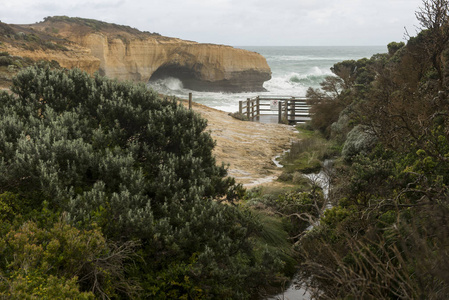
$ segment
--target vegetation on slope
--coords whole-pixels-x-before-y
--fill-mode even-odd
[[[29,58],[17,56],[11,56],[8,52],[4,51],[5,52],[0,52],[0,87],[8,88],[12,83],[12,79],[18,74],[20,70],[37,64],[43,67],[60,68],[59,63],[53,60],[50,62],[46,61],[42,61],[42,60],[37,63]]]
[[[49,24],[61,22],[84,27],[89,28],[94,31],[120,31],[128,33],[137,36],[143,33],[152,35],[161,36],[158,33],[142,32],[135,28],[128,26],[122,25],[118,25],[113,23],[109,23],[97,20],[84,18],[75,17],[59,16],[54,16],[50,17],[45,17],[43,23],[51,23]],[[49,32],[51,27],[48,27]]]
[[[284,268],[289,256],[281,253],[271,228],[263,224],[264,217],[236,204],[235,200],[244,192],[231,178],[226,177],[226,168],[217,165],[212,153],[214,142],[205,130],[207,122],[197,114],[170,99],[160,99],[158,95],[141,85],[136,86],[109,80],[98,76],[92,77],[78,70],[53,70],[47,67],[33,67],[24,70],[13,80],[12,93],[0,92],[0,237],[0,296],[25,295],[30,298],[52,298],[55,294],[65,298],[228,299],[246,299],[258,293],[260,287],[274,280]]]
[[[26,26],[14,25],[10,25],[0,22],[0,41],[8,44],[14,47],[16,47],[31,51],[42,50],[49,50],[68,51],[67,47],[70,43],[70,42],[52,35],[36,31]]]
[[[315,227],[298,242],[296,248],[302,259],[300,275],[319,299],[445,299],[449,293],[449,279],[446,261],[449,256],[448,200],[449,168],[448,162],[449,152],[449,65],[447,60],[449,52],[449,9],[447,0],[425,0],[416,15],[423,29],[416,37],[411,37],[407,43],[392,43],[388,45],[389,53],[375,55],[371,58],[338,63],[331,69],[335,75],[322,83],[322,90],[309,90],[308,96],[312,97],[314,116],[311,125],[333,141],[341,144],[343,163],[336,170],[333,180],[332,209],[327,210],[319,225]],[[337,118],[332,118],[336,111],[340,113]]]

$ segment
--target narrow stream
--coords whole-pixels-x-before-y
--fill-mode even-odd
[[[303,175],[307,178],[313,183],[320,187],[322,189],[324,198],[326,202],[326,206],[325,209],[328,209],[332,207],[330,203],[329,202],[329,196],[330,184],[331,174],[333,171],[333,160],[327,159],[323,161],[323,167],[319,173],[305,174]]]
[[[283,166],[283,165],[279,163],[280,158],[286,153],[290,152],[290,149],[286,150],[284,150],[283,153],[278,155],[273,158],[272,159],[272,160],[274,163],[278,168],[282,168]]]
[[[322,189],[324,198],[326,202],[324,210],[331,208],[332,206],[329,201],[329,195],[331,174],[333,166],[333,160],[325,160],[323,163],[323,167],[319,173],[304,174],[305,177],[312,181],[312,183],[318,185]],[[290,285],[286,289],[285,291],[274,296],[266,298],[266,300],[307,300],[311,299],[311,295],[302,287],[298,287],[297,284],[296,276],[294,276],[291,281]],[[284,167],[277,162],[277,160],[281,155],[274,157],[273,162],[279,167]],[[311,230],[311,229],[318,224],[311,224],[305,231]]]

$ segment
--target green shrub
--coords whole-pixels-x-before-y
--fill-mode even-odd
[[[326,159],[332,157],[335,153],[331,146],[333,144],[327,141],[315,132],[301,130],[300,139],[292,144],[289,152],[287,152],[282,156],[281,163],[287,173],[299,172],[307,174],[316,172],[321,169],[321,162]]]
[[[0,56],[0,66],[8,66],[12,64],[13,63],[13,59],[11,57],[7,56]]]
[[[400,49],[404,47],[405,45],[405,43],[403,42],[392,42],[387,45],[388,50],[388,54],[392,56],[393,55]]]
[[[374,147],[377,141],[377,139],[373,132],[370,131],[367,127],[360,125],[355,127],[348,133],[346,141],[343,147],[342,154],[343,158],[347,161],[351,160],[354,156],[359,154],[364,155],[368,154]]]
[[[52,275],[48,276],[37,273],[30,273],[26,275],[18,272],[13,274],[12,278],[0,282],[0,297],[4,299],[63,299],[92,300],[96,298],[92,292],[80,292],[77,283],[77,276],[69,279],[62,277],[56,277]]]
[[[97,296],[114,295],[116,290],[132,292],[132,288],[125,277],[124,270],[122,266],[123,261],[130,258],[135,248],[129,244],[115,249],[109,245],[98,229],[81,231],[60,221],[52,225],[50,229],[40,228],[35,222],[25,222],[17,229],[10,230],[0,241],[0,252],[5,261],[0,262],[1,269],[6,270],[9,293],[19,295],[20,291],[25,294],[47,297],[56,293],[68,293],[79,296],[83,295],[88,298],[93,298],[91,293],[78,293],[81,286],[86,291],[93,291]]]
[[[26,199],[28,211],[41,211],[47,200],[54,213],[62,213],[70,225],[59,225],[69,231],[78,230],[94,235],[95,230],[109,241],[106,245],[125,245],[136,240],[140,243],[138,263],[110,263],[121,272],[109,274],[110,269],[100,268],[107,273],[104,277],[106,297],[127,296],[120,284],[124,282],[119,275],[125,273],[143,288],[139,295],[143,298],[163,299],[169,295],[183,297],[193,291],[208,298],[247,299],[283,268],[274,248],[261,249],[252,242],[261,233],[261,226],[251,212],[222,202],[232,203],[243,191],[232,178],[227,178],[225,166],[217,166],[212,150],[215,144],[210,135],[205,130],[207,123],[200,115],[179,105],[176,99],[162,99],[153,91],[148,91],[144,86],[114,81],[98,76],[93,77],[79,70],[52,70],[47,66],[37,66],[21,71],[13,81],[12,94],[0,92],[0,153],[0,193],[9,192],[19,199]],[[65,274],[92,256],[76,250],[61,261],[48,263]],[[81,274],[78,280],[83,291],[96,281]],[[6,205],[2,211],[3,218],[8,218],[14,208],[5,201]],[[36,242],[36,255],[40,257],[48,245]],[[43,228],[38,234],[48,232],[58,235],[49,228]],[[11,255],[19,251],[30,254],[19,247],[11,250]],[[54,241],[54,253],[62,254]],[[41,259],[36,261],[35,268],[40,268]],[[89,248],[94,256],[97,252]]]
[[[249,121],[249,119],[247,115],[239,112],[235,112],[233,113],[229,113],[230,116],[236,119],[243,121]]]
[[[207,123],[195,113],[185,109],[174,101],[160,100],[155,93],[147,91],[144,86],[132,86],[97,77],[93,78],[77,70],[66,71],[32,68],[21,72],[13,82],[11,89],[17,96],[17,101],[13,96],[3,95],[1,110],[3,114],[0,140],[10,148],[2,149],[4,160],[1,165],[6,170],[0,184],[6,185],[24,174],[31,174],[27,187],[19,186],[20,192],[32,199],[36,191],[40,191],[57,206],[68,210],[73,221],[101,220],[105,215],[109,221],[107,227],[113,232],[124,230],[129,232],[152,231],[144,224],[153,223],[153,210],[147,205],[161,205],[167,201],[176,202],[180,200],[195,201],[196,197],[205,197],[225,194],[233,180],[221,178],[227,173],[223,167],[217,167],[211,152],[214,143],[210,136],[203,132]],[[30,156],[25,164],[20,162],[20,155]]]

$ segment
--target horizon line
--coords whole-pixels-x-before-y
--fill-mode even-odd
[[[230,45],[233,47],[387,47],[387,45]]]

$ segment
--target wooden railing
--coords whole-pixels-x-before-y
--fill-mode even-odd
[[[239,101],[239,113],[247,116],[248,119],[253,120],[258,116],[260,115],[260,102],[259,97],[255,97],[257,98],[249,98],[248,97],[246,101]]]
[[[307,98],[301,97],[288,97],[282,96],[264,97],[258,96],[253,98],[249,98],[245,101],[239,101],[239,113],[247,116],[248,119],[253,121],[258,120],[262,120],[264,117],[278,115],[278,123],[286,123],[290,124],[295,123],[303,123],[311,119],[309,111],[310,107],[307,103]]]

